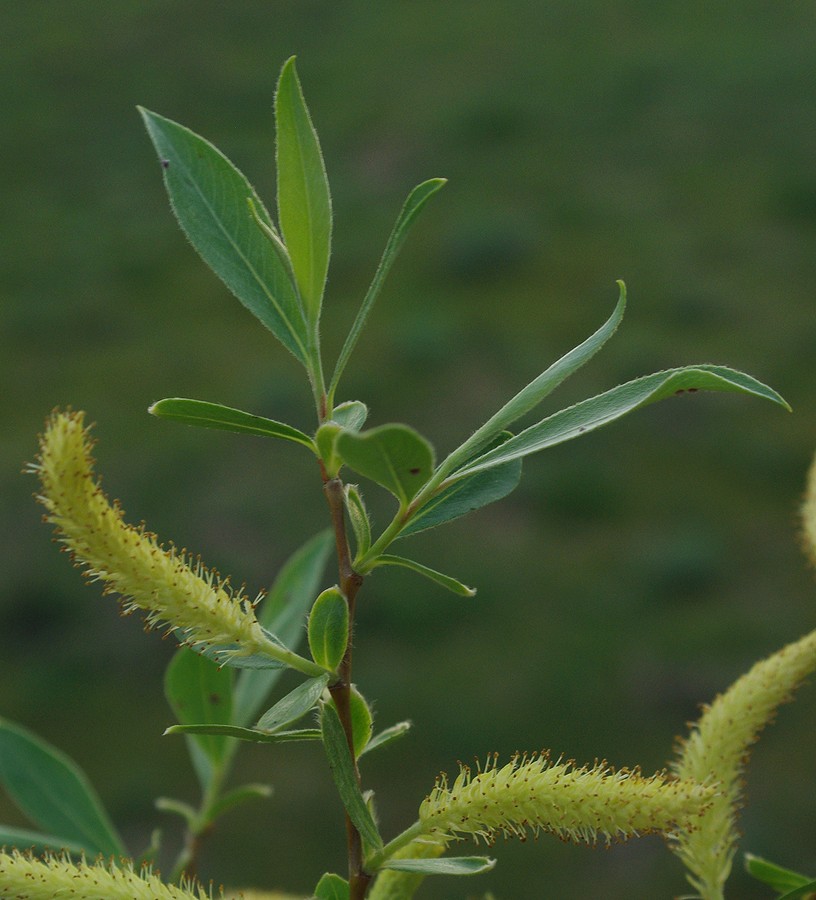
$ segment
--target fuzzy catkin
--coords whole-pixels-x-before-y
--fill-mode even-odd
[[[644,778],[638,770],[614,770],[604,762],[577,768],[572,761],[553,763],[547,753],[515,756],[501,768],[492,760],[475,776],[468,767],[463,767],[451,787],[444,774],[421,806],[419,817],[425,833],[439,840],[447,840],[466,833],[490,842],[498,835],[525,837],[527,832],[545,831],[573,841],[594,844],[599,838],[607,843],[645,833],[671,831],[681,823],[690,826],[711,802],[712,789],[704,785],[672,778],[660,773]]]
[[[164,884],[148,868],[137,873],[130,864],[119,866],[101,863],[91,864],[83,860],[75,863],[63,856],[48,856],[44,860],[15,851],[11,853],[0,852],[0,900],[52,900],[63,897],[72,900],[211,900],[212,894],[195,885],[177,886]]]
[[[792,692],[816,667],[816,630],[757,664],[707,707],[679,749],[677,761],[671,766],[677,777],[717,783],[718,791],[710,807],[699,819],[694,830],[679,829],[672,842],[672,848],[686,865],[689,881],[705,900],[721,900],[725,882],[730,872],[738,838],[736,821],[742,793],[742,775],[750,748],[760,732],[772,719],[779,705],[791,699]]]
[[[92,443],[81,412],[53,412],[40,439],[40,452],[37,461],[28,468],[40,478],[41,492],[37,498],[47,509],[45,519],[56,527],[60,541],[71,552],[78,565],[86,566],[86,578],[104,583],[106,593],[120,593],[125,599],[125,613],[137,608],[146,612],[149,626],[164,624],[185,631],[189,645],[238,648],[227,652],[237,656],[263,652],[275,657],[277,650],[264,633],[254,613],[253,605],[241,592],[233,593],[227,583],[174,547],[165,548],[143,527],[136,528],[125,524],[120,506],[110,503],[94,479]]]

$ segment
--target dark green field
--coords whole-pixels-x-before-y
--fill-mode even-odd
[[[166,0],[3,3],[0,65],[2,241],[0,293],[0,528],[0,715],[19,721],[71,753],[92,778],[135,853],[158,824],[172,849],[178,823],[151,807],[156,795],[196,799],[182,739],[160,735],[174,719],[161,694],[161,674],[174,648],[87,586],[51,544],[21,467],[35,453],[37,430],[54,406],[81,408],[95,421],[100,472],[129,515],[255,591],[270,582],[284,558],[327,522],[317,468],[290,445],[186,428],[149,418],[146,406],[166,395],[206,398],[311,429],[309,393],[299,368],[200,262],[173,220],[136,103],[183,122],[226,151],[271,204],[274,193],[273,91],[280,64],[293,53],[323,146],[336,210],[335,243],[324,315],[327,357],[333,362],[406,192],[425,177],[446,176],[450,182],[424,214],[393,273],[347,374],[343,398],[368,402],[372,424],[405,420],[447,453],[517,390],[608,318],[622,277],[630,290],[628,314],[615,340],[552,398],[551,411],[641,374],[686,363],[716,362],[747,371],[785,395],[795,412],[736,396],[700,395],[668,401],[593,435],[527,460],[521,489],[503,502],[414,541],[411,554],[480,588],[476,599],[464,601],[397,570],[378,572],[361,595],[354,676],[384,725],[411,717],[415,731],[366,767],[387,836],[409,824],[438,771],[492,752],[547,748],[578,760],[662,769],[686,721],[753,662],[816,626],[816,590],[797,543],[797,506],[816,439],[816,9],[807,3],[557,0],[364,2],[360,0]],[[342,815],[318,748],[246,751],[242,779],[274,782],[275,798],[224,819],[209,845],[203,875],[220,882],[309,891],[324,869],[344,869]],[[498,845],[496,870],[476,881],[429,880],[419,897],[456,900],[491,890],[498,900],[654,900],[684,893],[683,869],[656,838],[594,852],[543,836],[535,843]],[[750,766],[742,848],[816,874],[816,690],[810,685],[760,740]],[[771,896],[736,872],[728,896],[745,900]],[[366,493],[381,525],[391,516],[372,486]],[[0,796],[0,821],[21,822]]]

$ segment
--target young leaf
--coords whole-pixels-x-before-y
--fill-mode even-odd
[[[433,581],[448,590],[460,596],[471,597],[476,594],[476,589],[467,586],[455,579],[415,561],[397,555],[382,554],[375,559],[375,566],[390,565],[407,568]]]
[[[309,339],[304,316],[296,290],[278,253],[255,223],[245,204],[250,197],[268,227],[272,227],[272,222],[251,185],[223,154],[207,141],[181,125],[143,108],[139,109],[162,164],[164,179],[173,210],[182,228],[199,254],[235,295],[281,342],[297,359],[310,369]]]
[[[347,484],[344,489],[344,496],[345,504],[355,537],[356,545],[356,558],[362,557],[369,549],[371,545],[371,529],[370,520],[361,494],[357,485]]]
[[[303,620],[320,584],[326,564],[334,548],[334,534],[327,529],[310,540],[287,561],[279,573],[268,595],[256,610],[260,623],[274,632],[288,646],[296,648],[304,636]],[[283,670],[245,670],[239,673],[233,697],[234,720],[237,725],[246,725],[253,720],[262,707]]]
[[[428,875],[476,875],[489,871],[495,867],[496,860],[485,857],[472,856],[474,857],[446,857],[435,859],[397,859],[389,860],[382,864],[381,868],[404,872]]]
[[[349,883],[338,875],[330,873],[325,873],[315,887],[314,900],[349,900]]]
[[[222,736],[235,738],[243,741],[261,743],[279,743],[305,740],[309,741],[321,739],[321,732],[316,729],[305,729],[285,731],[270,732],[230,725],[202,724],[179,725],[169,726],[163,733],[165,736],[178,734]]]
[[[278,438],[301,444],[316,453],[315,443],[308,435],[292,426],[215,403],[183,398],[167,398],[152,404],[147,411],[157,417],[197,426],[230,431],[238,433]]]
[[[754,878],[768,885],[780,894],[806,887],[812,881],[808,877],[746,852],[745,857],[745,869]]]
[[[816,890],[816,880],[812,880],[785,894],[780,896],[777,900],[812,900],[813,894]]]
[[[279,701],[264,714],[255,725],[255,729],[270,732],[278,731],[301,718],[315,706],[329,680],[327,674],[302,683]]]
[[[618,281],[619,298],[613,313],[600,329],[552,365],[518,393],[468,439],[444,460],[436,474],[440,480],[459,468],[492,441],[503,431],[537,405],[567,378],[582,366],[597,353],[615,332],[624,314],[626,303],[626,289],[623,281]]]
[[[164,686],[166,698],[181,724],[204,723],[231,724],[233,673],[228,667],[219,668],[216,664],[183,646],[177,651],[166,670]],[[223,761],[227,745],[223,738],[211,736],[201,736],[193,739],[208,758],[211,763],[216,766]]]
[[[329,391],[329,397],[334,396],[338,383],[386,277],[411,226],[427,201],[446,183],[446,179],[434,178],[420,184],[412,190],[404,204],[389,238],[374,277],[343,346],[337,362]]]
[[[403,721],[387,728],[380,732],[372,736],[370,740],[357,756],[359,758],[375,749],[385,746],[407,734],[412,726],[411,721]]]
[[[319,456],[324,466],[328,479],[336,476],[343,464],[343,460],[336,452],[335,446],[337,437],[342,431],[342,427],[334,421],[329,420],[320,425],[315,435],[315,442]]]
[[[432,446],[413,429],[401,424],[388,424],[359,433],[344,431],[337,438],[336,449],[346,464],[355,471],[379,484],[396,496],[402,507],[406,506],[428,480],[433,470],[434,456]]]
[[[371,738],[373,722],[373,716],[370,708],[366,700],[356,687],[352,684],[350,692],[350,710],[355,757],[357,758],[361,755]]]
[[[122,842],[87,777],[71,759],[22,727],[0,719],[0,782],[19,808],[39,827],[63,838],[65,842],[81,847],[89,855],[122,856],[127,854]]]
[[[517,487],[520,481],[522,464],[520,458],[493,469],[455,480],[428,501],[419,506],[400,533],[400,537],[416,533],[445,523],[505,497]],[[498,447],[513,435],[509,432],[503,432],[498,438],[487,447],[491,450],[494,443]]]
[[[660,400],[676,395],[704,390],[743,393],[769,400],[789,409],[785,400],[769,387],[743,373],[722,366],[700,365],[667,370],[633,380],[554,414],[462,467],[457,474],[470,475],[508,462],[574,438],[607,424],[630,412]]]
[[[309,616],[307,631],[309,646],[314,660],[321,666],[334,672],[345,654],[349,636],[349,612],[347,600],[338,588],[334,587],[322,592],[316,599]]]
[[[322,738],[331,771],[341,800],[351,820],[366,843],[377,850],[383,846],[379,833],[358,784],[344,731],[333,703],[323,703],[321,710],[321,724]]]
[[[227,811],[250,800],[267,799],[273,795],[273,789],[270,785],[251,783],[236,788],[224,794],[209,810],[210,821],[213,822]]]
[[[309,322],[314,324],[319,320],[322,297],[326,281],[331,244],[332,212],[328,181],[317,135],[308,112],[292,56],[282,67],[275,99],[277,151],[278,212],[283,235]]]
[[[357,432],[363,427],[368,415],[368,409],[366,405],[360,401],[345,401],[334,408],[331,415],[331,420],[342,426],[346,430]]]

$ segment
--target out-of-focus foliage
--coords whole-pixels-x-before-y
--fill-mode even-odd
[[[137,102],[183,121],[227,152],[268,201],[274,194],[272,91],[281,62],[294,52],[331,177],[337,228],[323,312],[329,355],[337,352],[407,189],[430,175],[449,179],[394,268],[343,381],[349,396],[369,404],[371,427],[382,424],[378,409],[414,425],[445,454],[507,397],[596,326],[615,301],[614,278],[625,277],[631,298],[625,330],[553,400],[553,409],[641,373],[699,359],[750,371],[789,399],[794,415],[736,398],[677,401],[529,462],[518,493],[434,536],[433,561],[480,589],[465,602],[390,566],[373,578],[360,611],[355,681],[376,683],[380,722],[412,717],[416,727],[394,750],[365,761],[368,778],[383,790],[383,830],[407,824],[430,778],[465,754],[544,746],[658,768],[671,735],[754,660],[813,627],[813,584],[796,547],[796,506],[813,445],[816,252],[816,89],[811,70],[816,15],[808,6],[746,2],[736,10],[715,5],[588,0],[374,4],[316,1],[66,3],[7,5],[0,68],[3,277],[0,286],[0,383],[6,416],[0,435],[2,711],[66,750],[91,775],[129,843],[148,843],[155,816],[149,797],[184,791],[169,760],[185,774],[183,742],[159,736],[173,718],[161,699],[161,672],[173,648],[142,639],[52,554],[20,467],[35,454],[34,435],[52,406],[73,404],[98,420],[107,490],[158,531],[262,588],[289,553],[311,534],[324,506],[314,462],[287,445],[156,421],[144,412],[160,396],[203,396],[311,431],[314,423],[296,419],[307,398],[298,366],[202,266],[168,212],[157,164],[134,107]],[[243,780],[274,780],[277,794],[251,821],[226,819],[209,844],[212,873],[232,883],[253,883],[255,872],[229,868],[241,847],[274,834],[285,863],[270,886],[306,892],[334,854],[341,868],[340,815],[321,833],[328,779],[318,752],[312,768],[290,769],[284,747],[248,756]],[[806,869],[815,812],[800,784],[813,779],[812,688],[763,739],[751,766],[743,848]],[[652,899],[676,891],[683,874],[667,852],[647,841],[594,856],[542,839],[537,848],[497,847],[502,864],[486,878],[497,897],[532,899],[544,871],[554,895]],[[759,898],[762,889],[734,877],[734,896]],[[464,628],[454,603],[479,604]],[[426,887],[426,897],[449,897],[449,884]],[[382,526],[391,511],[373,509]]]

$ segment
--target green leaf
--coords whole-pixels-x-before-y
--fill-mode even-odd
[[[248,742],[267,743],[277,743],[308,740],[321,740],[321,732],[316,729],[305,729],[286,731],[270,732],[230,725],[201,724],[179,725],[169,726],[163,733],[165,736],[178,734],[209,735],[229,737]]]
[[[495,867],[496,861],[486,857],[473,856],[471,857],[446,857],[434,859],[393,859],[382,864],[381,868],[404,872],[428,875],[476,875],[489,871]]]
[[[349,885],[347,881],[338,875],[329,873],[325,873],[316,886],[314,894],[314,900],[349,900],[350,892]]]
[[[360,757],[370,752],[375,749],[386,746],[392,742],[406,735],[412,726],[411,722],[406,720],[389,727],[374,735],[363,749],[358,756]]]
[[[446,179],[435,178],[426,181],[415,187],[408,196],[394,226],[373,279],[340,353],[329,391],[329,397],[333,396],[343,372],[388,273],[415,219],[426,203],[446,183]]]
[[[323,743],[333,777],[341,800],[350,819],[360,833],[363,840],[373,848],[380,849],[383,844],[369,809],[360,790],[343,728],[333,703],[323,703],[321,710],[321,726]]]
[[[22,727],[0,718],[0,783],[22,812],[40,828],[84,849],[88,855],[122,856],[127,854],[124,846],[93,788],[84,773],[70,758]]]
[[[516,435],[497,448],[486,453],[464,466],[457,474],[468,475],[497,466],[569,440],[607,424],[630,412],[663,399],[700,390],[743,393],[769,400],[789,409],[788,404],[772,389],[745,374],[722,366],[700,365],[667,370],[636,379],[556,413]]]
[[[331,420],[342,426],[346,430],[357,432],[363,427],[368,415],[368,409],[366,405],[360,401],[345,401],[334,408],[331,415]]]
[[[787,893],[776,899],[779,900],[799,900],[799,898],[810,898],[812,893],[816,891],[816,880],[812,880]]]
[[[357,485],[347,484],[344,488],[344,495],[345,505],[356,541],[355,554],[356,558],[361,558],[371,547],[371,529],[370,520],[361,494]]]
[[[350,713],[355,757],[359,758],[371,738],[373,722],[373,715],[367,702],[356,686],[352,685],[350,691]]]
[[[514,422],[533,409],[558,386],[596,354],[615,332],[624,314],[626,303],[626,290],[623,282],[618,280],[619,298],[613,313],[603,326],[581,344],[562,357],[518,393],[468,439],[444,460],[436,474],[440,481],[445,477],[461,467],[478,452],[484,448]]]
[[[337,475],[343,464],[343,460],[336,452],[336,439],[342,431],[342,427],[334,421],[326,421],[319,427],[315,435],[315,442],[319,456],[325,468],[327,478],[332,478]]]
[[[213,822],[227,811],[248,801],[260,799],[267,799],[272,796],[273,790],[270,785],[254,783],[241,786],[226,793],[209,809],[209,819]]]
[[[471,597],[476,594],[476,589],[467,586],[455,579],[415,561],[396,555],[383,554],[377,557],[374,563],[375,567],[382,565],[389,565],[407,568],[433,581],[448,590],[460,596]]]
[[[401,424],[388,424],[357,434],[346,430],[337,437],[336,448],[346,464],[355,471],[382,486],[395,495],[404,508],[430,478],[434,464],[434,456],[432,446],[413,429]]]
[[[183,230],[199,254],[235,295],[281,342],[289,351],[309,369],[310,365],[309,339],[305,319],[296,290],[277,251],[255,223],[247,207],[247,199],[251,198],[256,209],[266,225],[272,229],[271,219],[248,181],[217,148],[185,127],[141,107],[139,109],[162,164],[164,179],[173,210]]]
[[[301,718],[313,708],[321,696],[330,679],[327,674],[304,682],[280,700],[263,715],[255,725],[255,729],[272,732],[282,729]]]
[[[322,297],[326,281],[331,244],[332,212],[328,181],[317,135],[308,112],[292,56],[282,67],[275,99],[277,155],[278,208],[281,230],[286,245],[309,322],[315,324],[319,320]]]
[[[233,672],[227,667],[222,667],[183,646],[176,652],[165,673],[164,689],[167,700],[181,724],[203,723],[230,724],[232,715]],[[218,766],[223,762],[227,749],[227,743],[223,738],[211,736],[201,736],[190,739],[196,743],[206,756],[212,766]],[[210,780],[207,776],[202,782],[205,789]],[[209,772],[198,771],[200,775],[209,776]]]
[[[87,847],[83,844],[70,841],[65,838],[29,830],[0,824],[0,847],[10,848],[14,847],[20,850],[32,850],[36,852],[45,850],[58,851],[64,851],[78,856],[88,852]]]
[[[505,497],[518,486],[521,476],[522,460],[513,460],[501,466],[463,478],[451,477],[450,484],[413,512],[405,527],[400,532],[400,538],[409,535],[438,526]],[[513,435],[509,432],[502,432],[498,439],[490,443],[499,446]]]
[[[334,548],[334,536],[332,530],[326,530],[313,538],[291,556],[280,571],[269,593],[255,611],[262,625],[271,629],[288,646],[296,648],[304,636],[303,621],[309,606],[316,594],[328,560]],[[237,725],[249,725],[264,704],[284,669],[244,670],[239,673],[233,697],[234,720]]]
[[[215,403],[183,398],[167,398],[152,404],[147,411],[157,417],[176,421],[191,425],[260,436],[277,438],[301,444],[316,453],[315,443],[308,435],[292,426]]]
[[[802,888],[811,883],[811,879],[804,875],[782,867],[765,859],[746,853],[745,858],[745,869],[754,878],[768,885],[779,893],[783,893]]]
[[[314,660],[322,667],[335,671],[343,658],[349,640],[349,613],[347,600],[337,586],[324,591],[317,597],[308,618],[307,634],[309,646]]]

